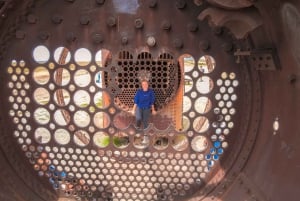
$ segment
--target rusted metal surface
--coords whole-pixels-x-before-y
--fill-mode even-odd
[[[46,13],[40,11],[44,8],[42,3],[36,3],[36,13],[42,21],[47,16],[53,16],[47,26],[35,24],[44,34],[51,26],[50,38],[44,37],[44,46],[50,50],[50,67],[44,66],[44,73],[49,75],[49,83],[44,88],[49,91],[55,90],[58,106],[51,103],[51,96],[39,116],[40,107],[27,105],[33,109],[35,120],[31,125],[34,135],[41,135],[38,142],[48,144],[48,146],[40,145],[51,158],[52,164],[36,164],[36,169],[47,178],[42,181],[50,183],[60,196],[69,196],[81,199],[101,199],[156,200],[178,200],[187,199],[198,191],[201,197],[207,197],[210,191],[223,179],[224,175],[216,173],[221,167],[228,171],[225,160],[221,165],[218,160],[223,152],[222,148],[220,155],[210,155],[210,148],[220,148],[219,142],[210,141],[218,137],[215,130],[220,129],[221,124],[215,120],[218,113],[213,107],[219,107],[214,94],[218,93],[225,80],[230,86],[233,81],[238,84],[232,86],[237,88],[233,95],[240,97],[236,106],[229,105],[232,111],[232,123],[240,115],[236,110],[243,105],[242,99],[250,97],[251,93],[244,97],[241,89],[250,83],[239,83],[238,80],[248,76],[248,72],[242,72],[238,69],[233,57],[227,55],[230,49],[221,50],[217,47],[229,42],[223,29],[215,29],[204,33],[200,28],[210,30],[205,22],[197,21],[196,17],[201,9],[190,2],[176,1],[166,17],[156,7],[143,8],[149,4],[140,4],[133,1],[129,4],[112,2],[96,5],[85,5],[80,1],[62,3],[62,7],[54,7],[55,3],[51,3]],[[150,72],[150,83],[156,94],[156,107],[159,113],[151,118],[151,126],[143,131],[135,130],[134,125],[134,117],[126,113],[132,108],[134,92],[140,87],[138,77],[142,71]],[[80,104],[73,94],[87,92],[93,101],[97,89],[105,93],[102,104],[109,106],[98,108],[89,101]],[[35,41],[40,39],[27,37],[28,32],[37,32],[35,27],[25,26],[16,39],[23,41],[24,48],[31,48]],[[91,52],[93,60],[86,62],[78,63],[75,53],[83,47]],[[197,105],[191,104],[203,95],[213,102],[211,110],[206,109],[209,104]],[[204,57],[205,66],[198,66],[199,58],[205,55],[210,55],[223,66],[218,68],[208,58]],[[224,150],[229,145],[231,150],[241,150],[241,145],[235,146],[236,140],[228,138],[224,144]],[[65,45],[56,65],[52,59],[55,47]],[[66,70],[73,79],[65,86],[61,86],[64,78],[62,69]],[[104,134],[112,141],[104,148],[97,137]],[[227,136],[232,129],[232,135],[242,127],[247,127],[246,121],[233,128],[227,126]],[[211,46],[206,53],[197,45],[204,40],[209,41]],[[94,59],[97,49],[108,49],[101,53],[101,67]],[[194,58],[194,66],[186,67],[184,57]],[[198,145],[194,142],[199,135],[206,139],[205,143]],[[75,79],[83,75],[90,75],[92,81],[85,85],[81,85],[90,78]],[[167,9],[170,3],[158,2],[159,9]],[[35,81],[46,77],[38,78],[38,71],[28,85],[33,86]],[[55,74],[55,84],[51,80],[52,73],[57,67],[61,67]],[[197,146],[203,146],[203,153],[196,153]],[[70,65],[66,60],[69,54],[73,55]],[[229,168],[238,154],[227,162]],[[78,9],[80,17],[76,17],[73,9]],[[66,89],[70,97],[62,93],[61,88]],[[203,107],[205,112],[200,115],[198,107]],[[190,76],[190,83],[185,83],[185,76]],[[70,23],[70,19],[77,19],[78,24]],[[61,152],[62,147],[68,148],[66,153]],[[29,56],[20,52],[20,56],[25,58]],[[64,134],[72,139],[58,137]],[[143,186],[143,194],[138,194],[142,189],[138,186]],[[45,141],[53,136],[56,140]],[[245,138],[239,137],[242,145]],[[43,171],[44,165],[50,171]],[[72,12],[66,10],[73,6]],[[25,92],[30,93],[31,86]],[[32,152],[24,151],[28,156]],[[94,78],[98,79],[99,83],[94,82]],[[144,141],[143,135],[149,136]],[[55,133],[49,137],[47,133]],[[224,134],[220,139],[226,139]],[[34,64],[30,69],[35,70]],[[179,15],[172,15],[173,11]],[[212,177],[216,182],[211,182]],[[83,65],[89,62],[89,66]],[[69,104],[65,101],[70,99]],[[77,74],[77,70],[82,70]]]
[[[298,70],[284,49],[289,46],[281,46],[281,39],[276,39],[277,49],[288,68],[278,71],[260,71],[266,74],[260,74],[256,70],[272,69],[276,70],[279,62],[273,52],[261,53],[249,50],[272,47],[257,30],[262,24],[262,17],[271,24],[267,15],[262,8],[267,8],[267,3],[246,2],[190,1],[179,0],[173,1],[60,1],[18,2],[2,29],[1,40],[1,96],[8,99],[1,99],[1,163],[5,164],[2,182],[9,185],[17,183],[20,188],[7,187],[0,192],[6,191],[12,195],[0,194],[4,200],[56,200],[56,197],[84,200],[206,200],[235,200],[249,199],[277,201],[286,198],[293,200],[297,194],[293,189],[280,185],[282,181],[298,174],[294,164],[290,172],[280,173],[277,164],[283,162],[293,164],[298,153],[293,140],[297,141],[295,131],[297,126],[280,126],[283,121],[287,125],[291,116],[279,104],[294,105],[299,95],[296,91]],[[151,72],[151,86],[156,93],[158,114],[151,117],[150,127],[143,131],[134,128],[134,117],[127,112],[132,108],[134,92],[140,87],[138,77],[142,71]],[[43,63],[33,58],[33,50],[38,44],[49,50],[49,60]],[[82,48],[88,49],[92,56],[88,65],[76,61],[76,51]],[[49,81],[39,83],[39,67],[49,74]],[[65,48],[57,63],[53,51],[61,45]],[[189,71],[184,62],[185,57],[194,58],[194,67]],[[70,82],[63,87],[63,69],[70,74]],[[202,137],[201,147],[193,147],[198,136]],[[270,188],[266,182],[269,177],[273,178],[274,188]],[[40,101],[38,89],[49,99]],[[275,132],[271,127],[275,118],[279,126]],[[201,96],[210,99],[202,105],[196,102],[202,102]],[[199,59],[203,55],[206,65],[204,69]],[[278,98],[278,89],[288,91]],[[295,107],[291,113],[297,117],[299,109]],[[224,150],[219,155],[215,153],[221,145]],[[72,56],[70,63],[65,62],[69,52]],[[241,59],[250,56],[258,62]],[[279,195],[279,188],[290,195]],[[273,9],[272,14],[278,16],[279,10]],[[212,21],[205,21],[207,15],[212,16]],[[274,35],[281,31],[273,26]],[[291,4],[283,8],[291,11]],[[212,62],[208,56],[212,56],[217,63]],[[3,13],[9,9],[3,5]],[[101,50],[101,57],[95,53]],[[82,75],[75,74],[82,69]],[[98,91],[102,94],[99,102]],[[9,171],[10,166],[16,173]],[[240,8],[252,7],[246,10]],[[290,77],[290,82],[284,79]],[[81,85],[85,81],[89,84]],[[247,41],[248,36],[252,41]]]

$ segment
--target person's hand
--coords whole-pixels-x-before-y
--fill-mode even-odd
[[[135,115],[135,110],[131,110],[130,113],[133,115]]]

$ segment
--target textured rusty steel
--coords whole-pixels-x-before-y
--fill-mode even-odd
[[[7,97],[16,101],[20,99],[13,91],[22,94],[22,90],[12,90],[6,86],[19,86],[23,78],[11,81],[7,75],[12,58],[18,62],[25,61],[27,70],[33,73],[32,48],[40,44],[47,46],[51,52],[60,45],[67,47],[56,65],[52,60],[45,66],[53,73],[53,68],[61,67],[50,80],[55,79],[58,85],[62,83],[63,68],[70,70],[71,77],[75,75],[74,61],[69,65],[64,62],[69,50],[73,53],[78,47],[85,47],[93,53],[102,48],[102,60],[100,73],[103,78],[103,103],[106,107],[95,110],[108,114],[109,118],[102,121],[108,128],[98,128],[88,125],[86,129],[93,134],[99,130],[121,138],[122,142],[142,142],[142,135],[146,133],[153,144],[141,151],[131,144],[122,150],[110,145],[105,148],[98,148],[80,131],[75,132],[76,126],[72,117],[76,101],[70,99],[70,112],[61,109],[64,120],[72,124],[65,126],[42,125],[50,129],[51,136],[57,127],[66,129],[86,146],[83,151],[94,149],[99,160],[106,159],[96,163],[102,165],[109,164],[113,176],[121,170],[119,182],[126,178],[129,186],[134,183],[129,178],[139,178],[144,166],[150,166],[149,171],[154,171],[152,179],[159,180],[161,186],[155,186],[155,192],[146,194],[156,195],[155,200],[225,200],[292,200],[298,196],[298,166],[295,159],[299,156],[297,146],[298,139],[296,122],[300,113],[296,103],[299,97],[297,74],[298,70],[296,49],[297,37],[291,34],[297,33],[297,26],[287,29],[279,25],[274,26],[272,20],[283,22],[284,26],[297,25],[297,5],[283,1],[243,1],[239,2],[210,0],[206,2],[181,0],[171,1],[128,1],[124,11],[124,1],[86,0],[46,1],[11,1],[0,1],[1,39],[0,43],[1,67],[1,124],[0,181],[3,187],[0,191],[0,199],[4,201],[28,201],[57,200],[58,196],[72,196],[98,201],[114,199],[113,186],[99,184],[102,190],[92,192],[82,179],[55,177],[56,181],[62,180],[68,184],[66,191],[55,192],[48,180],[51,174],[48,162],[44,164],[45,177],[38,176],[35,165],[42,159],[49,161],[50,157],[40,150],[42,139],[30,142],[17,142],[16,136],[32,134],[38,123],[33,120],[21,122],[26,118],[14,118],[17,123],[13,124],[6,115],[14,112],[19,115],[26,113],[20,109],[11,112]],[[175,186],[165,187],[166,180],[176,178],[177,175],[165,176],[171,174],[168,168],[174,168],[194,151],[190,148],[177,152],[170,146],[162,151],[154,148],[170,142],[178,135],[185,134],[190,142],[192,132],[182,132],[182,115],[188,116],[192,123],[195,118],[193,112],[183,113],[184,80],[182,55],[188,54],[197,60],[200,56],[211,55],[216,59],[217,66],[211,75],[213,82],[218,79],[223,72],[234,72],[239,79],[237,113],[233,118],[235,123],[232,132],[237,135],[228,136],[229,150],[215,170],[210,173],[207,180],[195,179],[193,185],[188,185],[187,179]],[[137,131],[133,124],[135,118],[127,112],[132,108],[134,92],[140,87],[137,77],[144,71],[151,72],[151,86],[156,92],[158,114],[150,118],[150,127],[143,132]],[[241,54],[237,65],[236,49],[246,50],[245,54],[256,48],[269,48],[274,44],[278,46],[284,68],[279,70],[276,55],[272,52],[254,52],[252,63]],[[24,80],[31,84],[25,95],[31,98],[37,85],[29,76]],[[65,107],[65,100],[61,89],[56,91],[56,100],[61,107]],[[219,122],[223,118],[210,112],[206,115],[212,122]],[[204,73],[199,68],[199,73],[190,75],[194,82]],[[205,122],[202,118],[194,126],[196,130],[200,130]],[[97,90],[92,87],[81,88],[94,95]],[[50,115],[54,115],[54,103],[44,107],[50,110]],[[45,148],[49,149],[58,146],[53,139]],[[40,86],[48,89],[52,100],[53,85]],[[275,118],[280,128],[274,132],[272,125]],[[86,68],[94,73],[93,69],[97,65],[92,57],[92,65]],[[26,109],[31,112],[36,106],[33,100]],[[218,104],[214,96],[210,96],[213,108]],[[198,164],[193,164],[197,160],[191,159],[189,167],[197,168]],[[80,165],[80,171],[97,169]],[[101,182],[111,181],[108,174],[101,178]],[[58,148],[74,148],[76,144],[72,143]],[[215,68],[207,57],[208,70]],[[15,127],[24,127],[24,132],[16,132]],[[175,173],[185,175],[190,171],[180,170]],[[84,110],[93,114],[95,108],[90,107]],[[137,157],[145,152],[154,156]],[[55,163],[67,163],[62,159],[57,158]],[[282,35],[289,35],[293,45]],[[191,101],[195,101],[191,94],[187,93]],[[102,175],[103,166],[96,176]],[[218,92],[215,86],[211,94]],[[265,34],[263,29],[269,29],[269,33]],[[213,128],[204,134],[210,135]],[[214,20],[205,19],[208,15]],[[273,71],[255,71],[269,69]],[[70,159],[74,164],[78,160]],[[57,154],[52,152],[52,159]],[[260,27],[264,21],[265,28]],[[205,110],[211,106],[207,103]]]

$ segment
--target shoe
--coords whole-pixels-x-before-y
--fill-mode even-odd
[[[144,144],[148,144],[148,142],[149,140],[147,135],[144,135],[142,140],[141,143]]]

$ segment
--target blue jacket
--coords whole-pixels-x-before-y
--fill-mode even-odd
[[[134,102],[139,108],[143,108],[143,109],[147,108],[151,108],[151,105],[153,105],[155,101],[155,94],[153,90],[154,89],[149,89],[146,91],[141,90],[143,89],[138,89],[136,93],[134,98]]]

